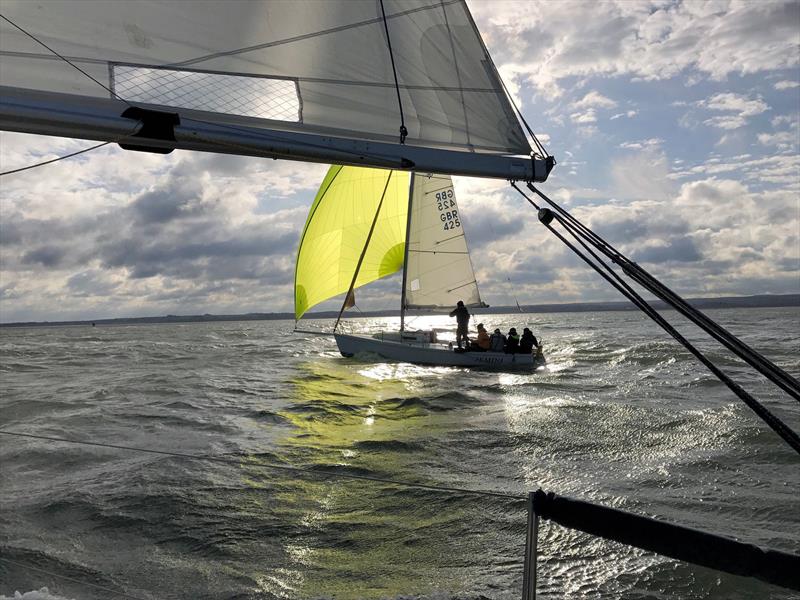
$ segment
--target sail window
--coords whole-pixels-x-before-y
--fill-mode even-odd
[[[279,78],[247,75],[227,74],[214,72],[111,63],[110,67],[112,90],[119,97],[129,101],[257,118],[294,122],[302,122],[302,105],[296,80],[289,78]]]

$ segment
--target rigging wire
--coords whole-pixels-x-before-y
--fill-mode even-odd
[[[619,265],[624,273],[700,327],[729,350],[749,364],[795,399],[800,401],[800,382],[714,321],[692,306],[634,262],[630,260],[619,251],[589,229],[555,202],[529,183],[527,187],[551,205],[560,216],[614,263]]]
[[[50,164],[76,156],[99,148],[116,142],[112,141],[107,141],[88,148],[84,149],[46,161],[7,171],[0,172],[0,176],[10,175],[43,166]]]
[[[381,9],[391,63],[394,78],[401,121],[400,130],[400,144],[404,144],[406,138],[408,134],[404,120],[404,113],[395,63],[388,26],[383,0],[380,0]]]
[[[0,18],[1,18],[40,45],[93,81],[110,93],[114,97],[122,101],[130,107],[133,107],[129,102],[115,93],[112,89],[72,62],[67,58],[49,46],[32,34],[8,18],[4,15],[0,13]]]
[[[132,109],[132,104],[109,87],[29,32],[12,21],[0,12],[0,17],[21,32],[45,48],[54,55],[84,75],[107,91],[115,98],[123,102]],[[248,133],[257,139],[280,142],[284,141],[279,137],[223,123],[218,123],[180,115],[181,122],[194,122],[239,132]],[[385,157],[378,155],[344,149],[339,149],[340,153],[362,158],[368,156],[379,161],[386,161]],[[329,146],[302,141],[293,141],[308,148],[323,149],[329,149]],[[224,146],[241,149],[248,149],[246,145],[216,140],[214,142]],[[132,134],[128,135],[106,143],[118,143]],[[405,127],[401,124],[401,143],[403,143]],[[395,86],[400,100],[400,93],[395,74]],[[386,165],[392,168],[402,168],[403,164],[395,165]],[[384,13],[384,25],[387,30],[387,41],[388,39],[388,27]],[[133,131],[141,125],[142,121],[138,120]],[[33,165],[29,167],[42,166],[49,163],[42,163],[42,165]],[[401,121],[403,120],[402,105],[401,103]],[[390,15],[389,19],[403,14],[396,15]],[[195,139],[204,139],[200,136],[195,136]],[[394,60],[392,55],[392,63],[394,68]],[[10,174],[15,171],[0,174]]]
[[[205,455],[196,455],[182,452],[161,450],[123,445],[34,434],[4,430],[0,430],[0,435],[5,435],[17,437],[121,450],[146,453],[177,458],[260,468],[328,478],[338,478],[370,481],[405,488],[419,489],[441,493],[467,494],[476,496],[495,497],[518,501],[524,501],[528,496],[495,491],[488,491],[437,485],[408,482],[374,476],[332,471],[325,468],[321,469],[271,463],[263,463],[247,462],[223,456]]]
[[[20,562],[10,559],[4,556],[0,555],[0,560],[13,565],[29,570],[38,571],[38,572],[78,584],[82,586],[87,586],[113,594],[113,597],[118,597],[127,598],[133,600],[145,600],[141,597],[132,595],[122,592],[116,591],[111,588],[85,580],[80,580],[72,577]]]
[[[539,211],[539,219],[545,226],[580,258],[590,266],[607,281],[679,342],[729,388],[791,447],[800,455],[800,436],[762,405],[757,400],[726,374],[685,338],[650,305],[584,242],[581,230],[570,221],[545,208],[541,208],[512,182],[513,187],[535,208]],[[574,239],[593,257],[596,262],[592,261],[578,248],[552,227],[551,223],[554,219],[561,224]],[[600,239],[595,233],[582,226],[593,238]],[[541,192],[536,192],[541,196]]]

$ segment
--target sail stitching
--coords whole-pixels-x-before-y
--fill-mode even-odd
[[[434,6],[423,6],[380,17],[361,21],[324,30],[283,39],[228,51],[211,54],[175,63],[171,63],[167,66],[180,66],[189,65],[226,56],[241,54],[248,52],[282,45],[344,31],[356,28],[375,24],[385,20],[397,18],[409,15],[415,13],[434,9]],[[458,3],[462,0],[443,0],[450,4]]]
[[[448,32],[448,36],[456,75],[458,82],[462,107],[464,116],[464,122],[467,146],[472,147],[470,139],[469,121],[467,111],[462,84],[462,80],[454,45],[452,33],[451,31],[444,0],[440,0],[443,16],[444,14],[445,25]]]
[[[347,301],[354,289],[358,274],[367,250],[378,219],[389,184],[394,171],[390,170],[374,217],[363,248],[355,269],[351,283],[341,309],[334,326],[334,333],[336,330],[346,307]]]

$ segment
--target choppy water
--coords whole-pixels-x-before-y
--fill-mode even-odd
[[[294,323],[276,321],[134,326],[0,329],[1,429],[160,450],[226,457],[230,462],[202,462],[168,456],[1,436],[0,596],[48,587],[51,595],[82,599],[128,597],[148,599],[195,598],[520,598],[525,527],[524,501],[404,488],[360,480],[303,477],[260,467],[265,463],[320,468],[406,481],[519,494],[538,488],[595,501],[789,552],[800,552],[800,473],[798,457],[736,398],[664,334],[637,312],[483,316],[490,328],[530,325],[545,343],[549,369],[532,374],[509,374],[342,359],[331,338],[290,333]],[[539,594],[543,598],[793,598],[787,590],[662,558],[544,523],[540,540]],[[795,376],[800,375],[800,309],[709,310],[712,316]],[[800,406],[722,352],[711,352],[721,365],[794,428],[800,429]],[[393,320],[352,320],[355,330],[378,330]]]

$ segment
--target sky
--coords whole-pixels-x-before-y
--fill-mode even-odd
[[[558,163],[542,190],[685,298],[800,292],[800,1],[633,1],[604,2],[471,0],[467,1],[492,56],[523,115]],[[303,222],[328,166],[178,151],[166,156],[127,152],[110,145],[78,157],[0,179],[0,322],[47,321],[145,316],[292,311],[294,262]],[[620,300],[620,296],[538,223],[535,213],[506,182],[455,177],[456,192],[482,298],[491,305],[554,303]],[[11,133],[0,134],[1,170],[20,167],[88,147],[94,142]],[[359,291],[356,299],[361,310],[398,308],[400,280],[396,275]],[[338,308],[341,300],[318,305],[318,309]]]

